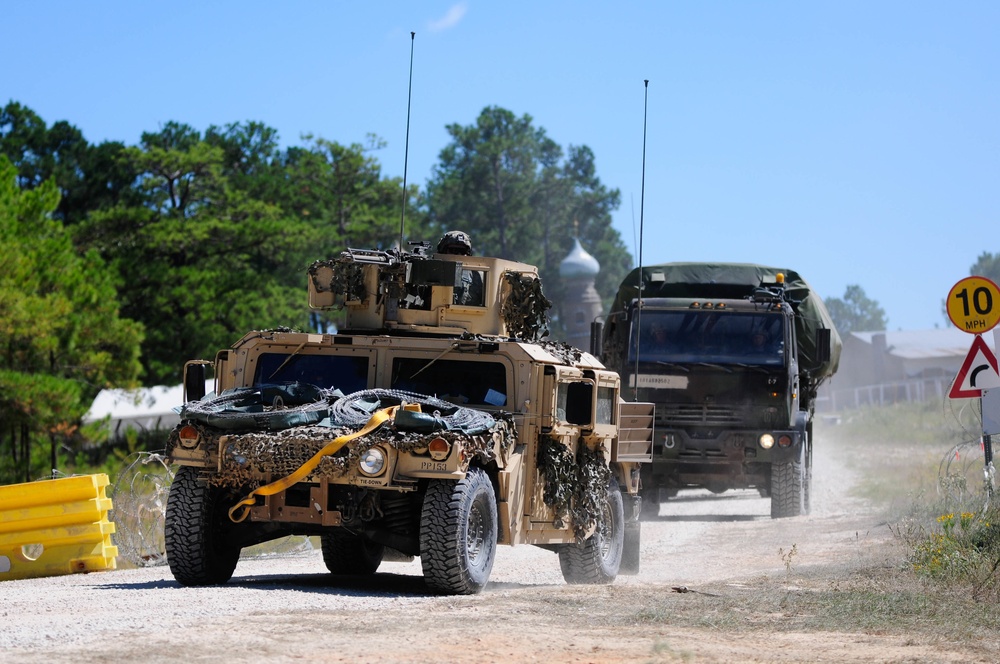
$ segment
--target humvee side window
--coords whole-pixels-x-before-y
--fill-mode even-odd
[[[586,426],[591,425],[592,388],[592,384],[587,382],[570,382],[568,383],[559,383],[557,389],[556,418],[570,424]]]
[[[597,401],[596,424],[615,424],[614,413],[615,415],[616,393],[615,388],[607,387],[599,387],[597,394]]]
[[[288,382],[297,381],[312,384],[322,388],[338,389],[346,395],[367,388],[369,360],[368,356],[350,356],[303,354],[293,355],[282,353],[265,353],[260,356],[254,378],[254,385],[266,383]]]
[[[433,360],[433,358],[394,358],[392,365],[391,388],[398,389],[436,397],[459,405],[502,407],[507,404],[507,372],[504,364],[495,362],[476,362],[456,360]]]

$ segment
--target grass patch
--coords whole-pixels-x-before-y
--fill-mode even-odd
[[[921,600],[936,592],[953,592],[975,601],[997,603],[1000,595],[1000,499],[988,500],[984,480],[984,456],[979,441],[981,426],[978,400],[943,400],[921,404],[901,404],[887,407],[863,409],[845,414],[838,425],[824,422],[817,431],[817,440],[828,438],[847,448],[860,479],[857,495],[883,508],[894,534],[910,550],[904,568],[916,580],[926,582],[928,590],[916,592],[913,598],[895,597],[900,606],[920,606],[920,616],[935,615],[934,607]]]

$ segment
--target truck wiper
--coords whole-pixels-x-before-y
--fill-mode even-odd
[[[733,370],[727,366],[722,364],[711,363],[703,362],[694,363],[698,366],[704,366],[704,367],[720,369],[728,373],[733,373]]]
[[[754,364],[738,363],[734,363],[729,366],[740,367],[738,368],[746,369],[763,373],[773,373],[765,368],[759,365]]]
[[[672,362],[660,361],[656,361],[656,364],[659,365],[678,369],[686,373],[690,372],[689,368],[681,364]]]

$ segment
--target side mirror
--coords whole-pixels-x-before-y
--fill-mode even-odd
[[[596,320],[591,323],[590,334],[590,353],[599,359],[602,359],[602,344],[603,330],[604,324],[600,321]]]
[[[205,389],[206,377],[205,363],[187,363],[184,368],[184,376],[183,380],[184,388],[184,403],[195,401],[202,399],[206,393]]]
[[[820,328],[816,330],[816,343],[817,363],[822,364],[830,361],[832,354],[832,337],[830,328]]]

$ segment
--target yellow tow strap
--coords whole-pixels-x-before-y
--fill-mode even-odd
[[[229,518],[236,523],[242,522],[248,515],[256,496],[269,496],[280,492],[299,482],[315,469],[319,464],[323,457],[333,455],[350,441],[373,431],[393,417],[398,406],[393,406],[376,411],[362,429],[355,432],[338,437],[328,443],[318,452],[295,471],[283,478],[253,490],[248,496],[232,507],[229,511]],[[237,517],[233,515],[242,506],[243,510]]]

